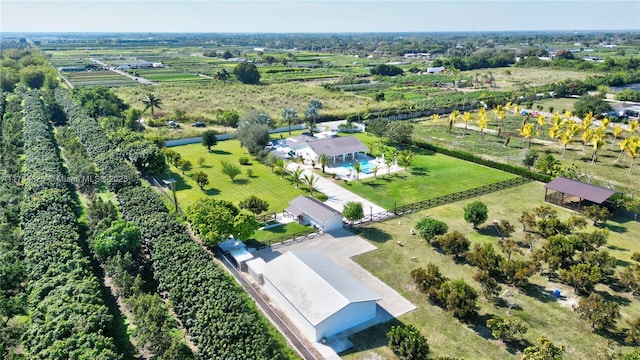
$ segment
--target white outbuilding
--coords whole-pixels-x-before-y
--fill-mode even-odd
[[[321,202],[311,197],[300,195],[291,201],[285,211],[295,217],[298,222],[303,225],[312,225],[326,232],[342,228],[343,224],[342,215],[340,212]]]
[[[376,307],[380,296],[369,289],[352,275],[321,252],[314,250],[297,250],[283,254],[265,264],[263,274],[265,290],[295,324],[304,335],[314,341],[319,341],[355,327],[376,323]]]

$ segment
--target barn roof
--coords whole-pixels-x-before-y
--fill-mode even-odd
[[[300,313],[310,323],[315,326],[350,304],[362,302],[377,301],[380,297],[345,270],[319,251],[315,250],[299,250],[285,253],[267,263],[265,267],[264,275],[276,288]]]
[[[576,196],[598,204],[601,204],[612,196],[618,192],[613,190],[582,182],[575,180],[564,178],[557,178],[545,185],[546,188],[567,194],[572,196]]]
[[[323,223],[330,220],[335,216],[341,213],[325,204],[311,197],[300,195],[291,201],[289,207],[285,210],[295,216],[306,214]]]

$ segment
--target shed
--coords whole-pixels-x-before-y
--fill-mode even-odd
[[[557,178],[545,185],[545,201],[557,205],[573,209],[580,211],[582,207],[592,204],[596,204],[601,205],[617,193],[617,191],[567,178]]]
[[[381,298],[359,281],[352,275],[319,251],[315,250],[307,251],[291,251],[277,257],[266,264],[264,270],[264,286],[269,295],[279,303],[286,314],[298,327],[303,334],[313,340],[317,341],[367,323],[375,324],[376,318],[377,301]]]
[[[294,216],[301,225],[308,225],[310,224],[325,231],[331,231],[341,228],[343,224],[342,219],[342,214],[338,211],[319,201],[312,197],[300,195],[289,203],[290,205],[285,211]]]
[[[265,261],[261,258],[256,258],[246,262],[247,269],[248,273],[252,276],[255,281],[262,285],[264,284],[263,273],[264,275]]]

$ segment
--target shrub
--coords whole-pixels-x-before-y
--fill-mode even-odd
[[[434,244],[434,246],[439,246],[445,253],[449,255],[453,255],[457,257],[464,254],[469,248],[470,243],[468,239],[461,233],[457,231],[453,231],[442,235],[436,236],[432,241]]]
[[[640,262],[640,252],[634,252],[633,254],[632,252],[631,259],[635,261]]]
[[[472,224],[475,230],[478,225],[483,223],[487,220],[488,216],[488,210],[486,205],[480,201],[475,201],[468,204],[464,207],[464,218],[467,222]]]
[[[388,345],[396,356],[401,359],[406,360],[419,360],[426,359],[429,353],[429,347],[426,338],[412,325],[408,325],[404,326],[393,326],[387,334],[389,341]]]
[[[445,234],[448,230],[448,226],[442,221],[431,218],[425,218],[418,221],[415,227],[419,234],[427,241],[429,241],[436,236]]]
[[[411,275],[415,283],[418,287],[420,291],[428,295],[431,300],[437,300],[436,293],[440,288],[440,286],[448,279],[440,273],[439,269],[436,265],[432,263],[427,263],[426,269],[422,268],[418,268],[411,271]]]
[[[478,307],[476,301],[478,297],[477,292],[462,279],[444,282],[437,292],[438,301],[448,310],[453,312],[454,317],[461,319],[468,320],[476,315]]]
[[[241,156],[239,159],[239,163],[242,165],[250,165],[250,163],[249,158],[245,156]]]
[[[492,330],[492,336],[497,339],[499,339],[506,343],[507,342],[511,342],[515,340],[518,334],[525,334],[528,330],[525,324],[519,320],[515,318],[504,318],[496,317],[491,319],[487,320],[486,325],[488,328]]]

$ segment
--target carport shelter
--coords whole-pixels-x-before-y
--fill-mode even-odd
[[[320,341],[331,336],[361,325],[373,324],[377,321],[376,317],[377,301],[381,297],[368,288],[347,271],[334,262],[321,252],[316,250],[299,250],[285,253],[265,264],[263,277],[265,289],[269,295],[281,305],[282,309],[304,335],[315,341]]]
[[[335,230],[341,228],[343,224],[342,216],[340,212],[319,201],[312,197],[311,197],[301,195],[291,201],[289,206],[285,211],[293,215],[301,225],[306,225],[311,224],[326,231]]]
[[[594,204],[601,205],[617,193],[616,191],[598,186],[566,178],[557,178],[545,185],[545,201],[551,203],[561,206],[579,210],[580,212],[582,207]]]

